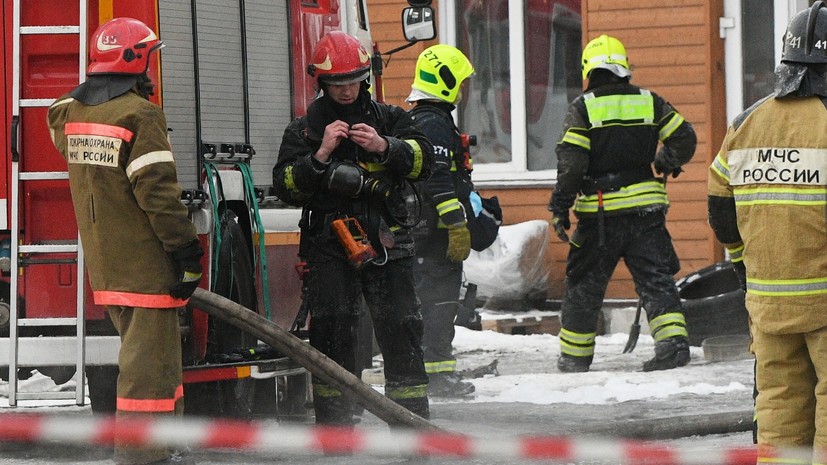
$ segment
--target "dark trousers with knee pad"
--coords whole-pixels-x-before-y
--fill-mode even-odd
[[[598,318],[609,281],[619,261],[623,259],[633,278],[636,291],[642,300],[655,341],[687,334],[679,295],[673,276],[679,271],[680,265],[665,224],[665,211],[656,211],[605,217],[602,242],[597,218],[585,218],[580,220],[570,242],[570,249],[567,261],[565,288],[562,305],[561,321],[564,333],[571,335],[568,342],[561,337],[561,352],[573,356],[592,356],[594,352],[594,334],[597,330]]]
[[[413,258],[409,257],[391,260],[381,266],[371,264],[357,270],[341,257],[312,250],[307,257],[309,271],[305,277],[306,288],[305,295],[310,314],[310,344],[351,372],[357,371],[356,336],[357,321],[363,296],[372,319],[375,336],[383,357],[386,383],[385,395],[418,415],[428,418],[429,414],[427,391],[428,378],[425,372],[421,344],[423,331],[420,304],[415,291],[412,269]],[[314,376],[314,402],[317,423],[351,424],[353,405],[340,391]]]

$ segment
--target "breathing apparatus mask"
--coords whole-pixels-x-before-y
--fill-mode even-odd
[[[413,227],[418,222],[419,218],[414,218],[409,214],[406,197],[406,190],[407,182],[396,183],[382,176],[373,176],[366,170],[354,163],[348,162],[338,162],[334,161],[328,167],[323,178],[323,186],[331,193],[356,199],[360,198],[378,201],[383,205],[386,218],[396,225],[407,228]]]

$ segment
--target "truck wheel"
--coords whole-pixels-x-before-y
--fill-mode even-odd
[[[703,340],[713,336],[736,335],[749,335],[749,319],[745,304],[745,297],[731,262],[725,261],[709,266],[678,280],[676,284],[681,298],[689,336],[689,343],[693,346],[701,346]]]
[[[218,268],[215,272],[219,273],[215,286],[216,293],[248,308],[255,310],[257,306],[253,265],[246,237],[234,214],[228,210],[222,218],[222,243],[219,252]],[[222,381],[214,383],[200,383],[187,387],[185,406],[188,412],[200,415],[219,415],[247,419],[251,417],[256,406],[253,401],[255,399],[257,380],[247,378],[243,379]],[[210,318],[210,337],[207,349],[207,358],[226,355],[238,349],[251,347],[257,344],[256,338],[221,320]],[[274,380],[263,380],[274,384]]]

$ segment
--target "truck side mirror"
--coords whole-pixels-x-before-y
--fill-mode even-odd
[[[404,9],[402,13],[403,33],[407,41],[412,42],[430,40],[436,37],[436,31],[434,19],[434,11],[432,7],[428,6],[420,7],[408,7]]]

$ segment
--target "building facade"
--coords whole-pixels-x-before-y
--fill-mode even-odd
[[[438,24],[438,40],[419,44],[392,55],[383,79],[386,101],[405,107],[417,54],[437,41],[456,45],[468,55],[476,69],[457,112],[462,130],[478,136],[479,145],[471,151],[475,158],[474,182],[487,195],[497,195],[503,207],[505,224],[550,218],[546,205],[556,180],[555,144],[558,140],[568,102],[582,90],[579,60],[583,44],[602,33],[615,36],[625,44],[633,72],[632,83],[655,91],[669,101],[693,124],[699,138],[695,157],[679,178],[670,181],[667,189],[671,203],[667,223],[683,266],[677,278],[724,259],[724,254],[707,223],[706,202],[707,167],[716,154],[729,122],[747,106],[772,91],[775,68],[781,53],[781,38],[789,18],[812,2],[805,0],[676,0],[666,4],[652,0],[440,0],[434,3]],[[402,0],[368,0],[374,40],[388,50],[403,44],[398,18]],[[549,271],[549,299],[561,297],[568,245],[559,242],[550,230],[546,261]],[[626,268],[619,265],[607,291],[607,298],[635,298],[634,285]]]

